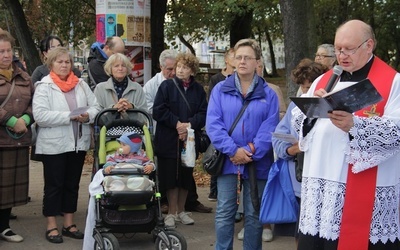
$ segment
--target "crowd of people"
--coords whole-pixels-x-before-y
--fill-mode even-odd
[[[243,39],[225,53],[225,68],[211,78],[207,94],[195,77],[199,69],[199,61],[195,55],[168,50],[162,51],[159,61],[161,71],[142,86],[130,78],[133,65],[126,55],[124,41],[119,37],[109,37],[104,44],[96,43],[92,44],[88,67],[90,83],[85,82],[74,68],[71,55],[57,36],[46,37],[40,44],[44,65],[39,66],[30,77],[23,67],[18,66],[13,54],[14,38],[6,31],[0,30],[0,91],[5,94],[0,95],[0,238],[10,242],[20,242],[24,239],[10,228],[11,208],[28,203],[29,177],[29,158],[32,134],[31,126],[34,122],[36,131],[35,153],[41,156],[44,171],[43,214],[46,219],[45,239],[52,243],[63,243],[63,236],[81,240],[85,237],[73,219],[78,207],[79,184],[86,154],[90,147],[92,124],[98,112],[106,108],[116,108],[121,118],[131,114],[126,110],[135,109],[147,110],[154,120],[154,145],[157,162],[146,161],[143,165],[149,173],[157,168],[162,196],[165,227],[175,228],[179,222],[185,225],[196,224],[189,211],[210,213],[213,209],[203,205],[198,199],[192,168],[183,166],[180,156],[190,129],[200,132],[205,129],[214,147],[224,155],[222,174],[212,177],[209,200],[217,202],[215,216],[215,250],[233,249],[235,223],[244,217],[244,225],[238,236],[243,242],[243,249],[262,250],[262,241],[273,241],[273,235],[295,236],[297,249],[400,249],[400,173],[395,165],[400,159],[400,107],[398,103],[400,75],[375,55],[376,39],[372,28],[366,23],[359,20],[349,20],[337,28],[334,43],[318,45],[314,60],[303,58],[292,72],[292,81],[299,85],[298,96],[323,97],[330,91],[325,89],[336,64],[344,68],[333,90],[339,90],[368,78],[382,96],[382,101],[354,113],[338,110],[329,111],[328,118],[307,118],[294,103],[289,103],[288,107],[280,89],[263,78],[264,59],[258,42],[252,39]],[[264,225],[259,220],[261,198],[268,179],[269,169],[277,158],[287,161],[292,187],[300,207],[297,223]],[[121,148],[128,146],[127,152],[137,156],[141,139],[134,135],[120,138]],[[273,132],[290,135],[298,141],[294,143],[273,136]],[[299,178],[296,169],[300,162],[303,168]],[[63,226],[58,226],[59,215]],[[196,148],[196,158],[200,155]]]

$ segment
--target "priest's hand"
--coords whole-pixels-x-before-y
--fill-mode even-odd
[[[343,111],[335,110],[328,114],[328,116],[333,124],[340,129],[345,132],[348,133],[350,130],[354,125],[353,118],[353,114]]]

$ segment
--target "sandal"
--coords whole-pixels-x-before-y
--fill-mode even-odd
[[[56,235],[50,235],[48,234],[52,232],[53,231],[58,231],[58,228],[53,228],[46,231],[46,238],[49,242],[59,244],[57,243],[62,243],[63,241],[62,235],[58,234]]]
[[[64,226],[62,230],[62,235],[65,236],[70,237],[76,239],[82,239],[84,238],[84,234],[78,230],[76,231],[70,231],[71,228],[76,228],[76,226],[77,225],[73,224],[70,226],[65,228]]]

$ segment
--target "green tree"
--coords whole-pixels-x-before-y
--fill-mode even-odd
[[[395,0],[358,0],[354,1],[346,0],[315,0],[315,12],[316,22],[317,44],[326,43],[334,43],[335,32],[338,26],[347,20],[354,19],[360,19],[370,24],[374,31],[378,42],[374,53],[399,71],[400,67],[400,2]]]
[[[10,0],[3,0],[4,7],[5,5],[11,17],[12,23],[14,24],[15,28],[16,39],[18,39],[19,45],[21,49],[26,60],[27,69],[30,74],[37,66],[41,65],[41,61],[30,31],[25,16],[22,5],[20,1]]]
[[[40,0],[42,1],[41,5],[43,18],[49,25],[50,30],[44,30],[44,33],[41,39],[50,33],[54,33],[61,37],[64,41],[72,42],[76,45],[79,40],[87,38],[94,35],[96,28],[96,17],[95,0],[71,0],[67,1],[63,0]]]
[[[271,75],[273,77],[277,77],[278,75],[276,64],[275,54],[274,49],[274,42],[276,41],[283,40],[282,27],[282,18],[279,7],[279,1],[275,0],[267,5],[262,2],[257,2],[260,6],[255,6],[253,24],[253,29],[254,33],[257,38],[263,50],[267,50],[262,45],[265,41],[268,45],[268,48],[272,70]]]
[[[315,29],[311,28],[314,27],[313,6],[313,0],[280,0],[280,5],[283,18],[283,26],[285,59],[286,77],[288,92],[288,96],[295,96],[298,88],[298,86],[291,82],[290,75],[293,68],[298,64],[300,60],[306,57],[310,57],[315,51],[316,46],[315,39]]]

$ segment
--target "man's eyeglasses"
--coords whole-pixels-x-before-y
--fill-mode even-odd
[[[359,46],[354,49],[347,49],[337,50],[336,48],[334,53],[338,56],[340,56],[340,54],[343,54],[345,56],[349,56],[355,54],[360,47],[370,39],[368,39],[366,40],[359,45]]]
[[[242,59],[246,62],[250,60],[257,59],[254,57],[244,56],[238,55],[240,56],[236,56],[235,59],[235,60],[240,61],[242,61]]]
[[[315,54],[315,58],[321,59],[325,59],[327,56],[327,58],[331,58],[335,56],[325,55]]]

